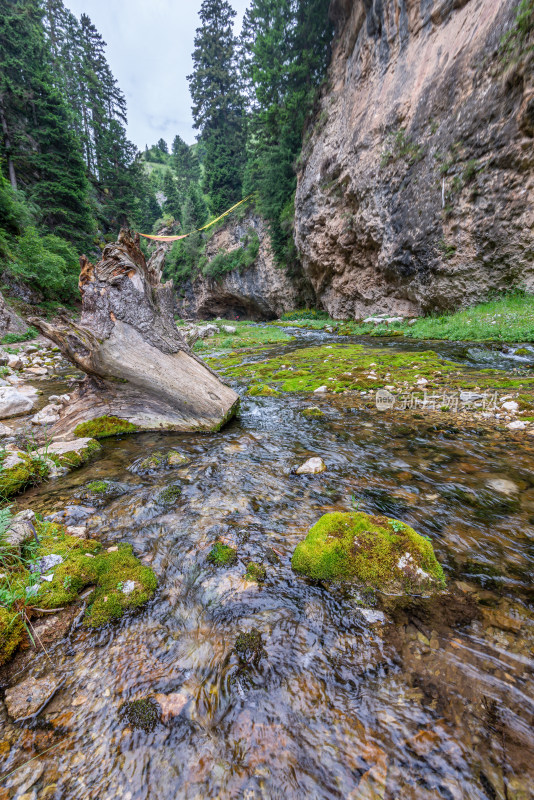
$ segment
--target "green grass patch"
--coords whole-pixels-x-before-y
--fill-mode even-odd
[[[1,344],[10,344],[22,342],[29,341],[33,340],[39,336],[39,332],[33,327],[29,327],[27,331],[21,334],[13,333],[9,333],[4,336],[0,341]]]
[[[203,353],[221,350],[237,350],[262,346],[287,343],[293,339],[290,335],[269,325],[254,325],[249,322],[244,322],[229,320],[218,320],[216,324],[221,328],[220,334],[195,342],[193,348],[195,352]],[[221,329],[225,324],[237,328],[236,333],[230,334],[226,333]]]
[[[215,566],[224,567],[233,565],[237,559],[237,554],[236,550],[227,545],[217,542],[210,551],[207,557],[208,561]]]

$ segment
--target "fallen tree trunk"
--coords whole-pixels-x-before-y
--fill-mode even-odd
[[[80,289],[82,296],[82,315],[79,325],[63,315],[58,323],[50,324],[39,318],[31,318],[32,324],[58,345],[64,355],[87,375],[51,431],[54,436],[68,435],[81,423],[115,417],[130,424],[130,430],[209,431],[219,429],[234,413],[239,402],[239,396],[230,388],[192,352],[179,333],[173,317],[174,304],[172,281],[161,285],[162,255],[159,247],[148,265],[137,243],[126,230],[121,230],[117,243],[106,245],[99,264],[91,265],[85,256],[81,257]]]

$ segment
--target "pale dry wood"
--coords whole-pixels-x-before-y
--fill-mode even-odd
[[[192,352],[178,331],[173,317],[174,303],[172,281],[160,284],[165,252],[159,247],[147,264],[136,240],[125,230],[121,230],[117,243],[107,245],[98,264],[92,266],[84,255],[81,259],[80,289],[82,296],[82,315],[79,325],[65,316],[53,325],[37,317],[30,321],[46,336],[56,343],[67,358],[87,375],[51,432],[55,436],[68,434],[81,422],[103,416],[116,416],[131,422],[141,430],[215,430],[233,415],[239,401],[239,396]]]

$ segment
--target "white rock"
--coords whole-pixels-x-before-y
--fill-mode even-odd
[[[416,381],[417,385],[423,386],[427,384],[428,384],[428,380],[424,378],[421,378]]]
[[[220,326],[225,333],[232,334],[236,333],[237,329],[235,326],[226,325],[222,325],[224,326]]]
[[[43,446],[37,450],[38,455],[55,455],[60,457],[72,452],[81,453],[93,439],[85,437],[87,438],[80,438],[70,441],[63,441],[55,442],[47,446]]]
[[[391,317],[386,319],[386,323],[389,325],[390,324],[395,324],[404,322],[404,318],[402,317]]]
[[[22,368],[23,364],[23,363],[20,357],[16,355],[9,355],[8,358],[8,365],[11,369],[15,369],[17,370]]]
[[[38,377],[42,377],[46,375],[48,372],[47,368],[38,366],[36,367],[28,367],[26,371]]]
[[[327,392],[327,386],[325,385],[323,385],[314,390],[314,393],[323,393]]]
[[[382,612],[378,610],[372,609],[362,608],[358,608],[359,613],[363,616],[366,621],[371,624],[382,623],[382,624],[386,622],[386,615]]]
[[[515,413],[519,410],[519,405],[516,401],[510,400],[510,401],[502,403],[501,408],[507,411]]]
[[[21,392],[11,388],[0,388],[0,419],[7,418],[27,413],[33,409],[35,401],[27,395]]]
[[[296,470],[297,474],[316,474],[324,472],[327,468],[322,458],[318,457],[313,457],[309,459]]]
[[[507,428],[513,430],[521,430],[526,428],[528,424],[527,422],[520,420],[516,420],[509,423],[508,422]]]
[[[513,495],[519,493],[519,488],[513,481],[505,479],[498,478],[494,478],[487,481],[486,486],[496,492],[508,496]]]
[[[66,531],[67,535],[78,538],[85,538],[86,533],[87,529],[86,526],[67,526]]]
[[[128,581],[125,581],[122,587],[122,593],[126,595],[128,595],[132,593],[135,589],[135,585],[134,581],[130,580],[126,580]]]
[[[31,418],[32,423],[38,425],[53,424],[59,419],[59,411],[61,410],[62,406],[58,404],[49,404]]]
[[[13,435],[13,430],[7,426],[2,423],[0,423],[0,438],[8,437]]]

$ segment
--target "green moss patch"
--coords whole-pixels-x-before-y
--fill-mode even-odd
[[[354,513],[335,512],[324,515],[310,530],[305,540],[298,545],[292,557],[292,566],[295,571],[315,580],[354,582],[362,588],[377,590],[395,594],[429,593],[444,588],[445,582],[443,571],[435,556],[431,542],[400,521],[381,516],[371,516],[362,512]]]
[[[156,451],[149,456],[136,461],[130,468],[132,472],[142,475],[156,472],[162,470],[184,466],[189,463],[190,459],[188,457],[176,450],[171,450],[167,452]]]
[[[318,407],[310,407],[302,410],[301,413],[304,416],[308,418],[319,418],[324,416],[324,412]]]
[[[245,667],[252,666],[257,666],[265,653],[262,636],[261,632],[255,628],[247,632],[240,632],[237,637],[235,643],[234,650],[239,659],[241,666]]]
[[[154,700],[149,698],[132,701],[125,703],[120,707],[119,712],[120,717],[132,727],[147,732],[151,732],[161,720],[161,709]]]
[[[180,486],[173,485],[168,487],[160,492],[157,498],[157,502],[166,505],[171,505],[175,503],[181,496],[182,490]]]
[[[257,384],[252,386],[248,389],[247,394],[251,396],[279,396],[281,393],[265,384]]]
[[[109,483],[105,481],[100,480],[96,480],[87,484],[86,489],[93,493],[105,493],[109,487]]]
[[[249,562],[247,566],[245,574],[244,579],[248,581],[261,583],[265,581],[266,577],[266,570],[264,566],[255,562]]]
[[[329,392],[338,393],[345,391],[367,391],[390,386],[398,393],[417,391],[424,393],[442,387],[447,390],[461,389],[482,391],[496,389],[521,389],[534,392],[534,377],[530,375],[509,375],[501,370],[491,369],[479,370],[461,366],[442,357],[432,350],[401,352],[390,348],[370,347],[359,344],[340,343],[329,346],[305,347],[276,357],[245,363],[238,357],[219,358],[217,365],[228,377],[242,380],[254,387],[266,384],[277,391],[292,392],[312,392],[321,386],[326,386]],[[416,382],[423,378],[427,381],[421,385]]]
[[[69,470],[78,468],[82,466],[90,460],[95,455],[101,450],[100,445],[94,439],[88,443],[87,446],[81,450],[75,450],[67,452],[59,456],[49,455],[50,458],[56,462],[59,466],[68,468]]]
[[[97,541],[68,536],[63,526],[51,523],[40,523],[36,526],[41,545],[32,554],[37,561],[44,556],[53,554],[63,557],[63,562],[54,568],[52,582],[42,582],[38,591],[31,599],[32,605],[46,609],[61,608],[75,601],[82,590],[88,586],[95,586],[83,623],[91,627],[96,627],[121,616],[126,610],[140,606],[152,597],[158,582],[151,569],[141,564],[133,554],[131,545],[119,545],[118,550],[114,552],[103,551],[101,544]],[[19,579],[27,583],[32,576],[22,570]],[[124,588],[132,590],[125,593]]]
[[[123,434],[137,432],[138,427],[126,420],[113,416],[102,416],[80,424],[74,429],[74,434],[79,437],[88,437],[98,439]]]
[[[236,550],[227,545],[217,542],[213,547],[207,556],[207,560],[214,565],[220,567],[232,566],[237,560],[237,554]]]
[[[21,460],[13,466],[9,467],[0,466],[0,497],[6,499],[18,494],[32,486],[38,484],[48,476],[49,472],[49,468],[43,459],[37,458],[33,458],[24,454],[20,454]]]
[[[24,627],[21,615],[15,611],[10,611],[3,607],[0,607],[0,666],[10,660],[14,652],[24,637]]]

